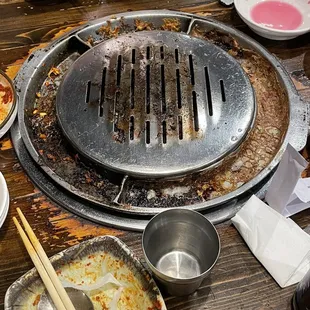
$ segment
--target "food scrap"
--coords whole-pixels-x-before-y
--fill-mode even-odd
[[[67,156],[63,158],[63,161],[73,162],[73,159],[69,156]]]
[[[161,28],[162,28],[162,30],[178,32],[182,31],[181,30],[181,24],[179,19],[175,18],[165,18],[163,19],[164,23]]]
[[[215,190],[214,187],[209,184],[203,184],[197,191],[197,195],[203,199],[205,201],[210,199],[212,195]]]
[[[0,124],[5,120],[9,113],[13,103],[13,93],[11,87],[7,86],[5,86],[0,83]]]
[[[11,102],[12,102],[13,97],[13,93],[11,87],[7,86],[3,86],[0,82],[0,98],[1,96],[0,103],[3,104],[7,104]]]
[[[80,160],[79,155],[77,152],[74,156],[75,162],[78,162]]]
[[[107,21],[107,25],[104,25],[100,27],[97,31],[98,34],[102,35],[106,38],[114,38],[118,36],[120,31],[120,27],[114,27],[114,29],[111,25],[111,21]]]
[[[92,180],[91,176],[89,172],[86,172],[84,176],[85,176],[85,182],[88,184],[92,182]]]
[[[134,21],[135,27],[135,31],[138,31],[149,30],[149,31],[153,29],[153,27],[152,23],[151,23],[144,21],[139,20],[141,19],[137,19]]]
[[[40,295],[37,295],[32,305],[35,306],[37,306],[40,300]]]
[[[86,292],[90,297],[95,309],[108,309],[112,310],[123,309],[147,309],[158,310],[163,309],[162,305],[149,283],[150,279],[142,281],[136,275],[136,270],[132,270],[123,260],[109,253],[101,254],[103,252],[98,252],[88,257],[84,256],[82,260],[74,260],[63,266],[57,272],[62,283],[65,287],[69,287]]]
[[[53,160],[51,161],[56,162],[56,157],[53,155],[49,153],[49,154],[46,155],[48,159]]]
[[[209,41],[217,45],[234,57],[242,57],[243,55],[243,50],[239,45],[237,41],[230,35],[228,35],[224,33],[219,32],[219,31],[212,30],[203,34],[204,37]],[[199,32],[198,28],[195,30]]]
[[[49,72],[48,75],[49,79],[50,78],[60,75],[60,69],[55,67],[52,67]]]
[[[40,134],[39,138],[40,136],[40,139],[46,140],[47,136],[44,134]]]
[[[87,41],[92,47],[94,44],[94,38],[90,35],[87,40]]]

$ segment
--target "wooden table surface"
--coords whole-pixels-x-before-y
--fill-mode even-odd
[[[60,35],[85,21],[130,10],[153,9],[174,9],[215,18],[228,24],[233,25],[256,39],[277,56],[287,69],[301,95],[305,100],[310,99],[310,34],[285,42],[276,42],[258,37],[243,24],[233,8],[224,8],[216,2],[197,0],[159,0],[155,1],[143,0],[110,0],[48,1],[0,0],[0,68],[13,78],[23,62],[32,50],[43,46]],[[72,214],[54,204],[32,184],[18,162],[8,135],[1,140],[0,149],[0,169],[7,181],[10,194],[10,210],[4,225],[0,231],[0,309],[4,308],[4,300],[5,292],[11,284],[33,266],[31,261],[16,231],[12,218],[16,213],[15,207],[20,207],[26,215],[48,254],[52,255],[68,247],[95,236],[107,234],[118,236],[142,259],[141,242],[141,234],[112,229],[91,223]],[[251,253],[234,227],[229,221],[217,226],[222,244],[222,251],[218,262],[211,274],[211,281],[204,282],[197,292],[190,296],[182,298],[165,296],[168,309],[289,309],[291,297],[295,288],[294,286],[281,289]],[[303,229],[310,224],[310,209],[292,217]],[[307,158],[307,150],[303,153]]]

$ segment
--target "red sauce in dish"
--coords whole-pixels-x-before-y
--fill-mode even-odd
[[[6,104],[10,103],[12,101],[13,95],[11,88],[9,87],[3,86],[0,82],[0,89],[1,103]],[[1,94],[4,93],[3,95]]]

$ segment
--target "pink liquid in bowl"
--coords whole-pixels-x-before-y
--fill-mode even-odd
[[[303,19],[302,15],[299,10],[292,5],[284,2],[278,1],[264,1],[255,5],[251,11],[251,17],[254,22],[261,24],[267,27],[276,29],[285,30],[294,30],[298,28],[302,23]]]

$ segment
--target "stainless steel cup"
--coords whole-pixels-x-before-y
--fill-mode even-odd
[[[146,260],[155,277],[162,284],[169,294],[179,296],[187,295],[193,293],[200,285],[204,278],[206,278],[215,264],[220,254],[220,240],[217,232],[215,228],[204,216],[197,212],[189,210],[176,208],[165,211],[153,217],[145,228],[142,239],[142,246]]]

